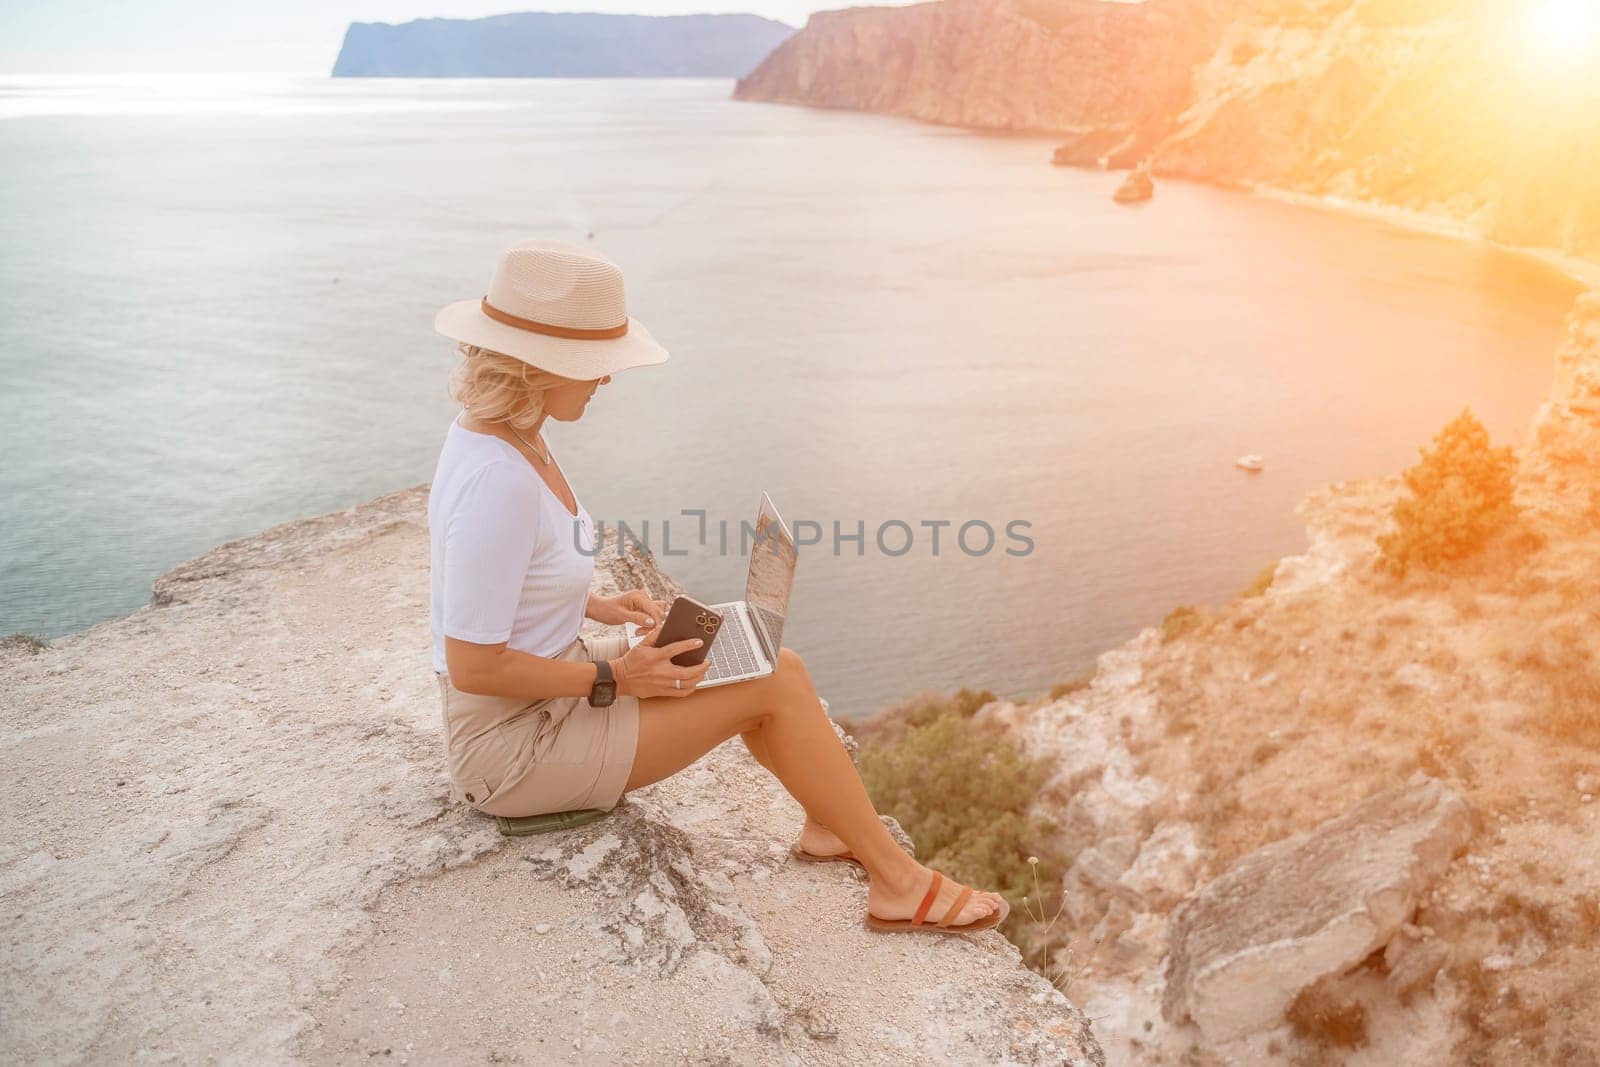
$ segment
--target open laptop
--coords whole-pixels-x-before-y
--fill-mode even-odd
[[[767,494],[763,492],[750,552],[744,601],[709,605],[724,618],[708,654],[710,666],[696,688],[722,685],[762,677],[774,672],[797,562],[794,538]],[[630,648],[644,638],[630,622],[627,627]],[[740,530],[741,544],[745,534]]]

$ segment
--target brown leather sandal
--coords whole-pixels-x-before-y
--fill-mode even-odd
[[[832,855],[824,855],[814,854],[806,851],[797,844],[790,849],[792,857],[803,862],[816,863],[842,862],[853,865],[864,871],[866,866],[849,851]]]
[[[989,929],[999,925],[1009,915],[1009,904],[1002,897],[999,908],[995,912],[966,924],[951,925],[951,921],[958,916],[975,891],[970,887],[964,886],[941,920],[932,925],[926,925],[925,919],[942,885],[943,875],[935,871],[928,891],[912,919],[886,920],[868,913],[865,920],[868,927],[880,931],[912,931],[951,934],[969,933]]]

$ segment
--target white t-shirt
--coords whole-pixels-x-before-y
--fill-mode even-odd
[[[435,672],[446,674],[445,636],[483,645],[504,642],[511,648],[548,658],[560,655],[578,636],[593,575],[594,525],[580,502],[574,517],[519,451],[498,437],[470,431],[453,421],[448,431],[430,490],[428,505],[431,577],[430,614]]]

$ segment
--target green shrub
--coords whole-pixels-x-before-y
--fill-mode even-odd
[[[952,699],[952,704],[955,711],[964,718],[970,718],[980,709],[984,706],[995,701],[997,697],[993,692],[986,690],[980,690],[976,691],[963,687],[955,695]]]
[[[862,743],[873,741],[889,743],[899,742],[907,730],[930,723],[944,715],[952,712],[969,719],[983,706],[997,699],[994,693],[987,690],[976,691],[964,688],[952,695],[928,692],[914,694],[898,704],[851,725],[850,730]]]
[[[888,733],[888,738],[896,738],[903,735],[905,731],[928,723],[946,713],[948,709],[948,700],[940,694],[919,694],[910,699],[898,709],[893,722],[894,729]]]
[[[980,694],[968,694],[964,700],[960,694],[927,720],[909,727],[896,742],[871,741],[863,747],[859,763],[862,778],[879,810],[896,817],[915,841],[919,861],[967,884],[1002,893],[1012,904],[1013,914],[1007,925],[1013,927],[1026,917],[1021,898],[1036,892],[1029,856],[1037,856],[1039,882],[1052,901],[1058,896],[1062,865],[1049,848],[1054,825],[1028,810],[1049,773],[1047,761],[1025,759],[1006,738],[972,723],[965,708]]]
[[[1088,687],[1092,681],[1095,674],[1091,671],[1065,682],[1054,685],[1049,691],[1049,700],[1054,701]]]
[[[1414,566],[1437,570],[1479,552],[1495,534],[1512,525],[1518,516],[1513,500],[1515,459],[1510,447],[1491,448],[1487,431],[1466,408],[1435,436],[1432,449],[1422,448],[1420,461],[1402,474],[1408,494],[1397,502],[1392,513],[1394,530],[1379,537],[1380,567],[1400,577]]]
[[[1271,586],[1274,580],[1278,562],[1275,561],[1264,567],[1250,584],[1241,591],[1239,595],[1241,599],[1247,599],[1263,595]]]
[[[1162,623],[1163,643],[1167,643],[1179,638],[1199,627],[1204,618],[1196,608],[1184,605],[1175,608],[1167,614]]]

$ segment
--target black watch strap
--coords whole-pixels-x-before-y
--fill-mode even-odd
[[[589,705],[593,707],[606,707],[614,702],[616,695],[616,684],[613,672],[608,661],[596,660],[597,674],[588,699]]]

